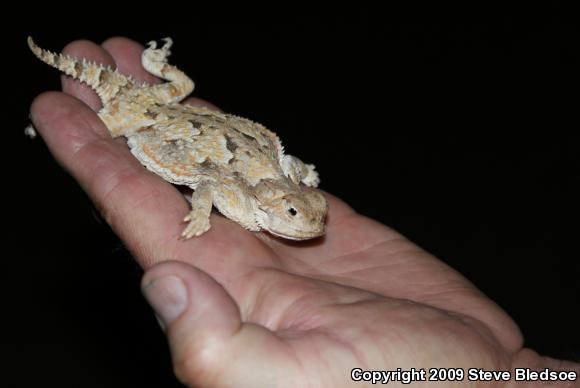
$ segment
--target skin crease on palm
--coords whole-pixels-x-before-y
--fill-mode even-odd
[[[63,92],[47,92],[37,97],[30,108],[33,122],[58,162],[73,175],[93,200],[105,218],[145,270],[144,285],[164,275],[177,275],[186,285],[190,301],[186,311],[166,327],[176,374],[181,381],[191,386],[293,386],[312,387],[365,386],[350,379],[350,369],[381,370],[440,367],[510,370],[515,367],[580,371],[579,364],[551,359],[524,348],[519,329],[509,316],[458,273],[393,230],[357,213],[336,197],[326,193],[329,204],[328,228],[326,238],[300,243],[285,241],[264,233],[249,232],[218,214],[212,214],[210,231],[200,237],[185,241],[178,238],[184,225],[181,221],[188,210],[188,204],[179,190],[144,168],[130,153],[123,140],[113,140],[95,113],[101,105],[95,93],[78,82],[63,76]],[[140,67],[142,46],[126,38],[112,38],[100,45],[87,41],[75,41],[65,48],[64,53],[119,67],[121,72],[150,83],[160,82]],[[471,382],[465,379],[464,386],[501,386],[492,382]],[[193,98],[185,102],[215,108],[212,104]],[[513,381],[501,384],[524,386]],[[578,380],[567,386],[580,386]]]

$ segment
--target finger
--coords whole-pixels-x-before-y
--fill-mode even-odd
[[[281,341],[267,329],[257,325],[242,323],[237,305],[224,288],[206,273],[183,262],[172,261],[159,264],[151,268],[145,275],[142,282],[143,293],[157,314],[168,336],[175,373],[182,382],[189,386],[225,386],[229,382],[235,381],[237,386],[249,386],[258,387],[280,378],[281,373],[292,375],[297,372],[280,354],[278,347],[282,346]],[[260,373],[247,373],[259,369]]]
[[[144,169],[128,151],[125,145],[112,141],[104,125],[89,107],[73,97],[57,92],[48,92],[36,98],[31,107],[31,117],[34,124],[45,140],[50,150],[58,161],[71,173],[93,200],[107,221],[132,252],[140,261],[141,265],[146,266],[150,263],[168,258],[167,256],[176,250],[174,245],[181,242],[177,239],[183,226],[181,220],[187,212],[187,205],[182,196],[176,189],[157,176]]]
[[[204,107],[211,110],[221,112],[223,111],[218,107],[210,102],[196,97],[190,97],[184,101],[184,104],[192,105],[193,106]]]
[[[115,61],[118,69],[121,73],[131,75],[136,80],[140,82],[145,82],[151,84],[155,84],[160,82],[159,78],[156,77],[146,71],[141,64],[141,55],[144,49],[144,46],[130,39],[123,37],[113,37],[103,42],[102,46],[111,56]]]
[[[63,54],[69,55],[75,58],[83,59],[107,66],[116,66],[113,58],[102,48],[98,45],[90,41],[83,40],[79,40],[69,43],[63,50]],[[99,110],[102,106],[100,100],[95,92],[87,85],[64,74],[61,78],[62,87],[63,91],[77,97],[83,101],[95,111]]]

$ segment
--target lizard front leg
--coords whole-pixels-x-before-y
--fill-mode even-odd
[[[297,184],[301,183],[311,187],[317,187],[320,182],[319,175],[315,170],[315,166],[311,164],[306,164],[296,157],[289,155],[284,155],[281,161],[281,166],[284,174]]]
[[[172,40],[169,38],[164,38],[165,43],[159,50],[155,41],[149,42],[149,47],[143,51],[141,59],[142,65],[148,72],[169,82],[150,87],[151,94],[162,104],[176,103],[182,100],[194,90],[194,83],[184,72],[167,63],[167,58],[171,53],[169,49],[172,45]]]
[[[211,213],[213,198],[213,196],[211,184],[207,183],[201,183],[196,188],[191,198],[191,210],[188,215],[184,218],[183,222],[189,222],[185,229],[183,231],[181,236],[186,239],[203,234],[211,227],[209,218]]]

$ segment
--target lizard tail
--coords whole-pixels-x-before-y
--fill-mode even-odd
[[[87,84],[96,92],[103,103],[104,104],[114,98],[122,88],[131,88],[134,84],[132,79],[107,66],[99,65],[93,62],[88,62],[85,60],[76,59],[67,55],[53,53],[37,46],[30,36],[27,41],[32,52],[41,60],[49,65],[54,67],[68,75]]]

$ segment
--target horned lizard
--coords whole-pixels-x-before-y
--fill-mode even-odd
[[[44,62],[89,85],[99,96],[103,106],[98,115],[107,127],[113,137],[125,136],[132,153],[143,165],[171,183],[188,186],[194,190],[191,200],[191,210],[184,220],[187,224],[181,236],[186,239],[203,234],[210,228],[209,216],[213,205],[225,216],[252,231],[265,230],[277,236],[298,241],[324,235],[327,209],[325,197],[315,189],[320,181],[313,165],[305,164],[294,156],[286,155],[278,137],[263,126],[244,118],[207,109],[178,103],[193,91],[194,83],[186,74],[167,62],[173,40],[165,37],[162,48],[157,48],[156,42],[150,42],[141,57],[142,66],[150,73],[168,82],[156,85],[141,84],[111,68],[41,49],[28,37],[28,44],[33,53]]]

